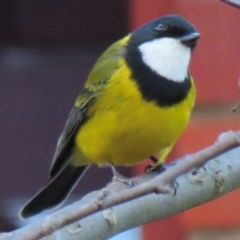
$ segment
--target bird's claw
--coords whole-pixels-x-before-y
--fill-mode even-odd
[[[159,164],[161,165],[153,166],[155,165],[150,165],[146,166],[145,171],[146,173],[151,172],[156,172],[160,174],[168,169],[163,165],[165,164]],[[170,185],[172,186],[174,191],[173,194],[175,196],[177,192],[177,190],[179,186],[178,182],[174,179],[175,180],[171,181]],[[157,159],[155,157],[151,156],[150,158],[151,158],[155,163]]]

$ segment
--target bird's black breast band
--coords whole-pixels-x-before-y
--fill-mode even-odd
[[[183,82],[175,82],[167,79],[161,76],[156,73],[144,63],[141,57],[140,53],[135,46],[128,45],[125,57],[127,64],[132,71],[132,79],[137,82],[137,84],[145,100],[150,101],[155,101],[159,106],[164,107],[172,106],[177,104],[184,100],[187,96],[191,87],[191,83],[189,73]]]

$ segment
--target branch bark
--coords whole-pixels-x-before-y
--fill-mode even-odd
[[[171,166],[168,170],[158,176],[156,173],[145,174],[133,179],[140,183],[138,186],[126,189],[125,185],[117,182],[109,184],[106,188],[91,193],[87,195],[81,200],[75,203],[53,213],[39,221],[12,232],[0,235],[0,239],[29,240],[34,240],[52,234],[51,238],[44,239],[67,239],[71,240],[80,239],[88,240],[99,239],[106,239],[123,231],[142,224],[173,215],[221,196],[239,187],[240,187],[240,162],[239,160],[240,150],[239,146],[240,132],[231,132],[221,135],[220,140],[213,145],[195,154],[187,156]],[[163,192],[166,193],[173,192],[172,188],[166,186],[181,174],[182,176],[177,179],[179,185],[176,197],[171,194],[155,194]],[[58,228],[69,225],[60,231],[55,232]],[[227,151],[227,153],[219,157],[218,156]],[[213,159],[205,165],[204,164],[211,159]],[[230,151],[233,147],[237,149]],[[190,172],[193,168],[195,171]]]

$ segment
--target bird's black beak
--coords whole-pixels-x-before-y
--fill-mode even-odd
[[[192,49],[195,47],[197,42],[200,37],[200,34],[197,32],[193,32],[195,33],[192,33],[182,36],[178,38],[180,42],[181,42],[188,47],[190,47]]]

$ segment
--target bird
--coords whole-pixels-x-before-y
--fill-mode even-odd
[[[50,170],[50,178],[47,184],[33,196],[20,211],[20,217],[24,219],[35,215],[45,210],[58,207],[64,202],[76,185],[92,164],[100,166],[113,166],[133,166],[150,157],[155,161],[151,171],[162,165],[177,140],[187,126],[196,99],[196,90],[193,78],[189,71],[190,59],[200,37],[199,33],[194,25],[181,16],[170,14],[155,19],[135,30],[111,45],[97,60],[83,86],[68,117],[66,124],[59,138],[53,158]],[[159,155],[158,159],[154,158],[155,153]]]

